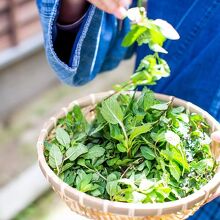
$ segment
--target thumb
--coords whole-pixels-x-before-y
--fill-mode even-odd
[[[211,134],[211,139],[214,141],[218,143],[220,143],[220,131],[216,131]]]
[[[215,199],[219,197],[220,195],[220,186],[219,186],[214,194],[209,198],[207,202],[210,202]]]

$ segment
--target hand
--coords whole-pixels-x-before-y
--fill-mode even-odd
[[[219,131],[215,131],[214,134],[213,132],[211,136],[212,140],[218,143],[220,143],[220,129]]]
[[[211,137],[213,141],[218,142],[216,143],[220,143],[220,131],[215,131],[217,132],[212,133]],[[218,188],[214,194],[208,201],[209,202],[220,196],[220,187],[218,187]]]
[[[133,0],[87,0],[91,3],[102,10],[108,13],[115,15],[117,18],[122,19],[126,16],[126,6],[127,8],[132,1]]]
[[[62,0],[61,3],[60,11],[58,19],[59,24],[71,24],[75,22],[81,18],[87,9],[89,4],[87,3],[89,2],[104,11],[111,14],[114,14],[117,18],[122,19],[126,16],[126,7],[133,1],[131,0]]]

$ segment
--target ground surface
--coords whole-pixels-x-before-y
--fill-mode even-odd
[[[18,216],[13,219],[16,220],[88,220],[88,219],[73,212],[69,209],[66,205],[54,192],[50,191],[29,207],[18,215]]]

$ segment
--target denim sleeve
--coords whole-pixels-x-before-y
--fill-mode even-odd
[[[122,23],[113,16],[109,14],[105,13],[94,6],[91,5],[82,23],[73,45],[68,63],[61,61],[54,50],[54,45],[57,35],[57,28],[56,23],[59,11],[60,1],[58,0],[37,0],[37,3],[43,28],[45,48],[48,61],[60,80],[65,83],[72,86],[77,86],[82,85],[94,79],[96,75],[103,71],[109,70],[117,66],[122,59],[129,57],[132,53],[133,50],[121,47],[121,43],[123,38],[130,29],[129,21],[126,18]]]

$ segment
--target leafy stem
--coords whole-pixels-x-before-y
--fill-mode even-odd
[[[138,0],[138,7],[142,7],[143,3],[143,0]]]
[[[165,60],[160,57],[160,53],[167,53],[163,46],[166,39],[175,39],[179,37],[171,25],[161,19],[153,20],[147,18],[144,7],[129,9],[128,16],[132,21],[131,29],[123,42],[123,46],[129,46],[135,43],[139,45],[147,44],[153,53],[144,57],[135,72],[128,81],[115,87],[115,92],[104,99],[96,109],[96,116],[93,121],[87,122],[85,116],[88,112],[84,114],[79,106],[75,106],[64,118],[59,118],[55,132],[52,131],[45,143],[45,157],[52,170],[67,184],[81,191],[103,199],[109,199],[121,202],[146,203],[172,201],[189,195],[199,189],[213,177],[217,166],[211,153],[209,135],[209,126],[201,115],[187,111],[182,107],[176,107],[172,106],[174,98],[165,103],[155,99],[153,92],[145,88],[138,98],[134,92],[132,97],[122,92],[120,96],[116,96],[119,92],[133,89],[140,85],[154,85],[160,78],[169,76],[170,70]],[[140,7],[143,2],[138,1]]]
[[[138,158],[138,159],[131,163],[122,174],[120,178],[121,180],[131,168],[134,168],[134,165],[137,163],[138,164],[142,162],[143,160],[143,158]]]
[[[121,128],[125,138],[126,148],[128,148],[128,138],[126,130],[123,123],[121,122],[119,122],[119,124]]]
[[[175,40],[179,39],[179,36],[175,29],[168,23],[165,21],[160,19],[152,20],[147,18],[145,8],[142,7],[143,1],[139,0],[137,8],[132,8],[128,10],[128,18],[132,21],[131,25],[131,29],[125,37],[122,43],[123,47],[129,47],[136,43],[140,46],[144,44],[148,44],[150,51],[151,49],[154,53],[153,55],[149,55],[143,58],[140,62],[140,64],[136,70],[134,76],[133,74],[128,82],[133,85],[131,87],[123,86],[127,85],[127,81],[121,84],[114,87],[117,91],[121,91],[128,90],[141,85],[151,85],[156,84],[157,81],[163,77],[167,77],[170,73],[170,69],[168,64],[164,59],[160,58],[159,53],[168,53],[163,47],[164,42],[168,39]]]
[[[110,98],[115,95],[119,94],[121,91],[125,91],[127,87],[134,85],[133,84],[133,83],[131,80],[127,82],[121,87],[123,89],[121,90],[122,89],[119,90],[115,89],[114,92],[105,98],[104,98],[103,102],[104,101]],[[97,105],[96,103],[93,107],[92,105],[92,108],[88,111],[93,112],[94,111]]]
[[[87,169],[99,175],[103,180],[107,181],[107,179],[99,172],[95,169],[94,170],[89,167],[85,165],[84,165]]]

